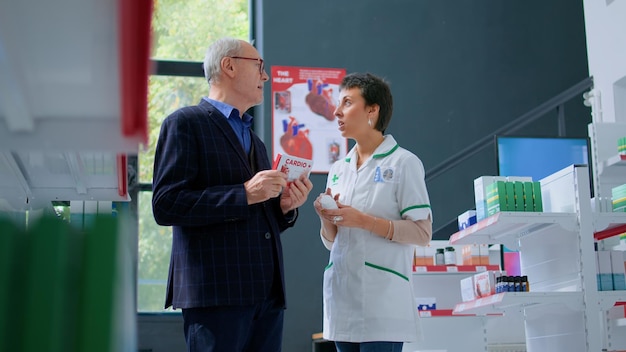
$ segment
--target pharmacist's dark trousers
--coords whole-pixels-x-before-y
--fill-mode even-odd
[[[184,321],[184,331],[188,352],[281,352],[284,310],[274,299],[257,304],[248,306],[231,306],[181,309]]]

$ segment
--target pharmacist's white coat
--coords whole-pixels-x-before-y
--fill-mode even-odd
[[[383,341],[416,341],[419,336],[419,320],[412,287],[412,267],[414,246],[389,241],[364,229],[339,226],[337,235],[332,245],[329,262],[324,273],[324,304],[323,337],[328,340],[352,342]],[[416,155],[400,147],[391,135],[386,135],[384,141],[358,171],[356,165],[357,157],[354,147],[346,157],[333,164],[328,175],[327,184],[333,195],[340,194],[339,202],[380,218],[392,220],[407,219],[414,221],[428,218],[431,213],[429,199],[425,184],[423,164]]]

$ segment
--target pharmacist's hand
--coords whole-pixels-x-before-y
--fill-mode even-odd
[[[316,213],[320,219],[324,219],[322,217],[322,215],[323,208],[320,202],[320,200],[322,196],[324,193],[320,193],[314,201],[313,204],[314,208]]]
[[[315,210],[320,219],[324,221],[329,221],[323,216],[325,208],[322,204],[322,198],[327,195],[332,197],[336,202],[339,197],[339,193],[334,196],[333,196],[330,188],[327,188],[325,193],[320,193],[314,201],[313,204]]]
[[[323,209],[322,214],[323,219],[331,222],[337,226],[354,227],[364,228],[364,226],[367,222],[367,215],[364,213],[350,206],[341,203],[337,200],[338,209]]]

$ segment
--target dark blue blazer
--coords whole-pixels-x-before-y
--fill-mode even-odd
[[[172,250],[165,307],[184,308],[254,304],[268,297],[274,280],[280,300],[285,303],[282,247],[279,234],[294,223],[287,220],[293,213],[283,215],[278,198],[248,206],[243,183],[249,180],[254,174],[247,155],[225,116],[203,99],[199,105],[181,108],[166,118],[161,127],[154,160],[152,207],[156,223],[173,228]],[[265,145],[255,134],[251,133],[256,171],[272,168]]]

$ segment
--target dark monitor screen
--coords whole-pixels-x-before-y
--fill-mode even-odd
[[[542,137],[504,136],[496,136],[496,148],[498,174],[502,176],[531,176],[534,181],[538,181],[572,164],[579,164],[589,165],[589,143],[588,138]]]

